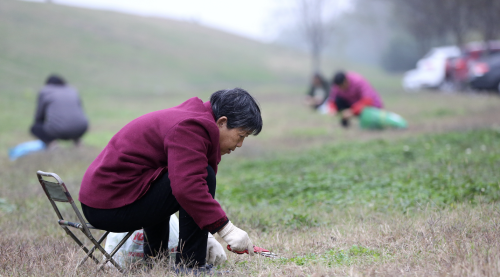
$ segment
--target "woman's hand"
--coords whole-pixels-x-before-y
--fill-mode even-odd
[[[208,233],[207,246],[206,263],[208,264],[212,264],[215,266],[219,265],[223,263],[227,260],[227,257],[225,252],[221,244],[215,239],[211,233]]]
[[[351,109],[346,109],[342,111],[341,114],[342,118],[344,119],[348,119],[354,116],[354,115]]]
[[[246,232],[240,229],[235,226],[229,221],[218,233],[225,242],[230,245],[231,249],[237,251],[241,251],[248,250],[249,255],[253,256],[254,254],[253,248],[253,244]]]

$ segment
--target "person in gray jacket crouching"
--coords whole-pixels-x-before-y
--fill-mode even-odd
[[[80,143],[80,139],[88,129],[88,120],[83,110],[80,97],[77,91],[74,87],[67,85],[65,80],[61,77],[56,75],[51,75],[47,79],[45,85],[39,92],[34,124],[31,128],[31,133],[44,142],[49,149],[54,146],[54,142],[59,139],[64,140],[73,140],[77,147]]]

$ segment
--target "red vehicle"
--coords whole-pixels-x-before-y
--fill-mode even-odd
[[[459,57],[446,59],[446,73],[445,79],[446,84],[454,90],[463,90],[468,87],[472,73],[471,74],[472,69],[477,70],[477,66],[473,66],[482,58],[494,54],[500,53],[500,41],[491,41],[487,43],[481,42],[474,42],[466,44],[462,49],[462,53]]]

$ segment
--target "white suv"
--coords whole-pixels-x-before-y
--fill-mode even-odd
[[[425,88],[439,88],[443,83],[445,79],[445,74],[446,60],[449,58],[458,57],[461,52],[459,48],[455,46],[446,46],[440,47],[433,48],[421,59],[417,63],[416,69],[411,70],[406,72],[403,78],[402,84],[404,89],[407,91],[416,91]]]

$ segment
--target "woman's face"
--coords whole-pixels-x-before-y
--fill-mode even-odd
[[[347,78],[346,78],[343,83],[339,86],[342,90],[347,90],[349,87],[349,83]]]
[[[249,136],[252,133],[240,128],[235,128],[231,129],[227,128],[227,118],[224,116],[219,118],[217,122],[219,129],[220,139],[219,137],[219,142],[221,153],[220,155],[229,154],[237,148],[235,147],[241,147],[245,138]]]

